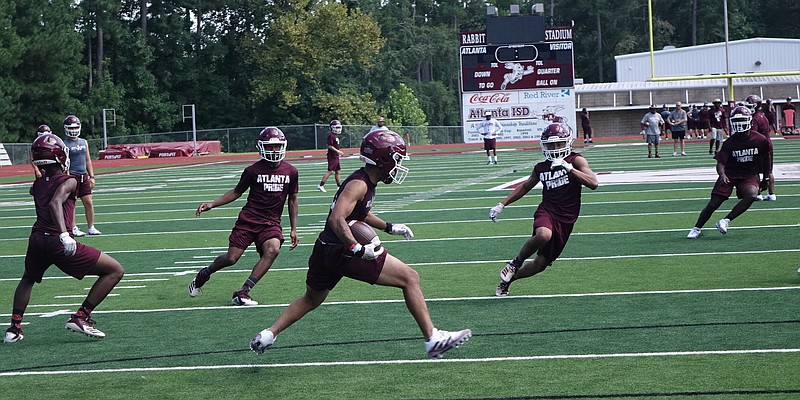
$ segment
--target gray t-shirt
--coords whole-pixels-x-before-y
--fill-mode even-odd
[[[86,155],[88,151],[88,144],[86,140],[80,138],[73,140],[68,138],[64,142],[69,151],[70,166],[69,171],[72,174],[86,174],[87,172]]]
[[[645,133],[648,135],[660,135],[660,125],[664,123],[664,120],[658,112],[653,113],[647,112],[649,113],[645,114],[640,123],[648,122],[649,126],[645,127]]]
[[[672,125],[672,131],[685,131],[686,127],[687,113],[682,109],[677,109],[672,111],[670,115],[670,119],[676,122],[682,120],[682,122]]]

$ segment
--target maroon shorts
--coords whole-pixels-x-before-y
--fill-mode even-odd
[[[245,250],[251,243],[255,243],[259,255],[263,257],[263,245],[268,239],[276,238],[280,240],[281,244],[285,241],[282,232],[281,226],[265,225],[256,225],[245,223],[238,220],[237,221],[229,237],[229,246]]]
[[[484,139],[484,150],[495,150],[496,148],[496,139]]]
[[[723,197],[727,200],[732,193],[734,186],[737,191],[737,198],[741,199],[742,197],[741,192],[745,186],[753,186],[759,189],[759,182],[758,175],[753,175],[751,176],[736,178],[729,178],[729,183],[727,184],[723,182],[721,178],[717,180],[712,190],[712,195],[718,195]]]
[[[554,262],[562,252],[566,245],[575,223],[563,223],[553,219],[549,213],[538,207],[534,216],[534,233],[537,228],[542,227],[546,227],[552,231],[552,235],[551,240],[538,250],[537,254],[545,258],[548,266]]]
[[[70,174],[76,178],[78,183],[77,188],[77,197],[79,198],[88,195],[92,195],[92,189],[90,181],[88,174]]]
[[[339,171],[341,170],[339,157],[338,156],[331,158],[333,157],[328,156],[327,159],[327,165],[328,163],[327,171]]]
[[[308,262],[308,270],[306,280],[308,286],[316,290],[332,290],[344,276],[371,284],[376,284],[386,260],[387,250],[374,260],[365,260],[344,255],[347,249],[343,244],[325,244],[317,239]]]
[[[34,279],[37,283],[41,281],[46,270],[54,264],[65,273],[80,280],[97,264],[101,251],[78,242],[75,255],[69,256],[64,256],[64,247],[57,235],[37,233],[33,233],[29,238],[28,248],[25,259],[25,274]]]

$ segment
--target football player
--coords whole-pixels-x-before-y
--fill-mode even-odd
[[[37,129],[37,137],[47,133],[52,133],[51,129],[48,125],[44,124],[41,124]],[[33,158],[31,157],[33,156],[29,157],[29,161],[32,167],[33,167],[35,178],[40,178],[42,175],[42,173],[38,166],[36,166],[33,162]]]
[[[4,343],[12,343],[23,339],[21,322],[35,284],[40,283],[46,270],[54,264],[65,273],[80,280],[87,275],[95,275],[99,278],[93,283],[86,298],[78,310],[67,322],[66,329],[95,338],[105,338],[105,333],[94,327],[95,321],[90,318],[92,311],[103,301],[124,275],[123,267],[114,259],[99,250],[79,243],[74,240],[68,227],[72,226],[76,196],[79,186],[77,178],[69,174],[70,157],[64,141],[52,134],[45,133],[37,137],[31,146],[31,153],[34,164],[41,169],[43,177],[36,178],[30,190],[35,202],[36,219],[29,238],[23,275],[15,291],[10,325],[5,334]]]
[[[751,129],[767,138],[769,146],[770,171],[769,176],[768,194],[763,197],[760,193],[756,198],[757,201],[775,201],[776,199],[774,184],[774,176],[772,171],[773,167],[773,159],[774,155],[773,146],[770,137],[770,123],[764,111],[764,106],[759,95],[752,94],[747,96],[743,103],[752,113],[752,125]]]
[[[487,159],[487,165],[492,164],[497,164],[496,143],[497,137],[501,132],[503,127],[498,120],[492,117],[492,113],[487,110],[484,114],[485,119],[478,124],[477,129],[478,133],[483,136],[484,144],[484,150],[486,151]],[[493,154],[494,159],[491,159]]]
[[[188,285],[188,295],[194,297],[198,295],[213,273],[236,263],[250,244],[254,243],[260,257],[253,268],[250,275],[239,290],[233,292],[231,303],[237,306],[253,306],[259,303],[250,297],[249,292],[268,271],[279,254],[280,248],[284,241],[281,224],[281,217],[284,206],[288,199],[291,244],[289,249],[293,250],[298,244],[297,224],[298,208],[298,169],[284,160],[287,146],[287,141],[283,132],[278,127],[266,127],[259,134],[256,146],[262,158],[244,170],[236,186],[211,202],[200,203],[196,211],[196,217],[216,207],[222,206],[237,200],[244,192],[249,190],[247,201],[241,210],[229,238],[229,246],[227,252],[219,256],[207,267],[200,270]]]
[[[341,167],[339,159],[344,154],[340,149],[339,136],[342,132],[342,123],[338,120],[335,119],[330,122],[330,131],[327,138],[327,171],[325,172],[317,189],[323,193],[327,191],[324,186],[331,174],[334,174],[337,187],[341,185],[340,174]]]
[[[69,173],[78,179],[78,189],[77,196],[81,199],[88,227],[87,233],[90,235],[99,235],[102,233],[94,226],[95,220],[95,215],[93,206],[92,191],[96,182],[89,150],[88,142],[84,139],[79,138],[81,131],[81,122],[75,115],[68,115],[64,121],[64,126],[66,138],[65,142],[69,150],[71,163]],[[76,219],[73,218],[72,234],[76,237],[80,237],[86,234],[78,228]]]
[[[537,163],[526,181],[490,210],[489,217],[495,223],[503,209],[523,197],[540,182],[543,184],[542,200],[534,214],[533,234],[526,241],[515,258],[507,263],[500,273],[500,282],[496,289],[495,296],[508,296],[511,282],[530,277],[543,271],[555,261],[564,249],[580,212],[582,186],[595,190],[598,186],[598,181],[587,160],[581,155],[572,151],[571,145],[573,140],[569,128],[562,124],[551,124],[542,132],[540,140],[545,161]],[[532,260],[525,261],[535,253],[536,257]]]
[[[709,142],[709,154],[712,155],[719,151],[721,145],[727,133],[728,129],[727,124],[728,120],[726,111],[722,106],[722,99],[714,99],[712,102],[713,105],[708,114],[709,116],[710,129],[709,134],[710,141]]]
[[[717,221],[715,225],[718,231],[723,234],[727,233],[730,222],[746,211],[754,201],[760,189],[764,190],[768,187],[770,160],[768,139],[751,129],[752,123],[752,113],[747,107],[738,106],[731,112],[730,121],[732,136],[724,142],[720,151],[715,155],[718,178],[711,192],[711,198],[700,214],[695,225],[686,236],[690,239],[695,239],[701,235],[701,229],[723,202],[729,198],[735,187],[739,201],[724,218]],[[763,175],[759,184],[759,173]]]
[[[408,240],[413,238],[413,232],[405,224],[394,224],[384,221],[370,211],[375,197],[376,186],[380,182],[401,184],[407,175],[409,169],[401,164],[408,159],[405,143],[399,135],[390,130],[377,130],[367,134],[361,143],[360,154],[365,165],[347,177],[334,196],[324,229],[318,237],[308,262],[305,294],[295,299],[270,327],[259,332],[250,343],[250,349],[261,354],[274,343],[276,337],[285,329],[321,304],[330,292],[344,276],[367,283],[401,288],[408,308],[421,330],[425,340],[425,349],[428,356],[437,358],[447,351],[464,343],[471,335],[470,329],[454,332],[437,330],[431,320],[420,285],[420,279],[417,272],[399,259],[390,254],[378,243],[360,244],[354,238],[347,221],[358,220],[390,234],[401,235]]]

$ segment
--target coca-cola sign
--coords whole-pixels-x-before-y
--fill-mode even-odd
[[[498,93],[486,94],[478,93],[472,95],[469,100],[470,104],[493,104],[508,103],[510,100],[510,93]]]

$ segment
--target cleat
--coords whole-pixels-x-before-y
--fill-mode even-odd
[[[700,236],[702,235],[701,229],[696,227],[693,227],[687,236],[687,239],[695,239]]]
[[[488,165],[492,164],[492,161],[490,160],[488,161],[487,161],[486,165]]]
[[[510,282],[506,283],[507,282],[500,282],[496,289],[495,295],[499,297],[504,297],[509,295],[509,292]]]
[[[764,196],[763,200],[766,201],[776,201],[777,199],[775,194],[769,194],[766,196]]]
[[[726,234],[729,226],[730,220],[726,218],[722,219],[720,219],[715,225],[718,231],[723,234]]]
[[[87,232],[90,235],[100,235],[102,234],[101,231],[100,231],[93,226],[89,228]]]
[[[755,199],[755,201],[763,201],[765,200],[765,196],[761,195],[757,195]]]
[[[502,282],[509,283],[519,268],[519,267],[513,265],[512,262],[508,262],[505,267],[501,270],[499,275]]]
[[[74,315],[70,319],[65,326],[67,330],[83,334],[92,338],[101,339],[105,337],[104,333],[94,327],[95,321],[85,317],[81,317]]]
[[[21,329],[14,326],[10,326],[5,333],[4,343],[14,343],[23,339],[24,337]]]
[[[672,156],[674,157],[678,155],[678,153],[677,152],[673,152]]]
[[[684,152],[681,152],[680,155],[682,156],[686,156],[688,155]]]
[[[241,291],[234,292],[231,301],[232,305],[239,306],[255,306],[259,304],[248,296],[250,295],[245,291],[239,290]]]
[[[267,329],[264,329],[255,336],[250,342],[250,349],[255,352],[259,354],[263,354],[266,349],[272,346],[275,341],[275,337],[273,333]]]
[[[72,230],[72,236],[75,237],[82,237],[86,235],[86,234],[77,227],[73,227]]]
[[[660,158],[662,157],[658,154],[657,154],[653,157],[656,158]]]
[[[323,187],[325,186],[319,185],[317,186],[317,190],[319,190],[319,191],[324,193],[328,191]]]
[[[472,335],[471,330],[467,329],[461,331],[455,332],[444,331],[434,328],[431,336],[428,341],[425,342],[425,347],[427,355],[432,358],[440,358],[444,353],[453,348],[457,348],[468,340]]]
[[[196,277],[191,280],[188,286],[188,293],[190,297],[195,297],[201,293],[202,291],[202,287],[197,286],[196,281]]]

